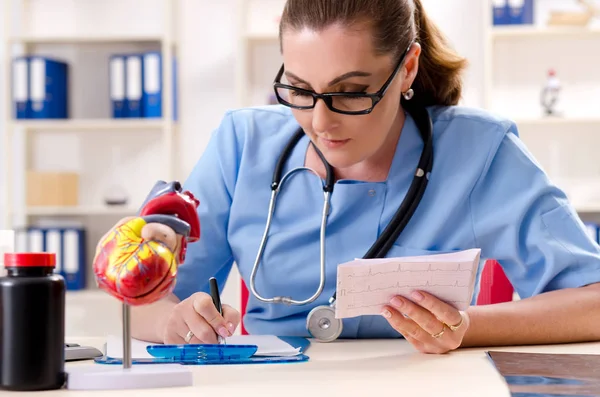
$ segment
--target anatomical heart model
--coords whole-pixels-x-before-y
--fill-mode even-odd
[[[200,238],[200,225],[197,213],[198,201],[189,191],[183,191],[180,183],[159,181],[155,185],[143,204],[138,215],[117,226],[103,237],[98,246],[93,266],[98,286],[103,290],[123,302],[123,337],[124,347],[123,366],[131,367],[129,327],[129,305],[142,305],[154,302],[171,293],[176,282],[177,266],[184,261],[188,243],[196,241]],[[158,234],[149,232],[153,228],[166,237],[159,239],[147,238]]]

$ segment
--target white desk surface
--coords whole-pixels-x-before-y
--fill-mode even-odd
[[[75,397],[109,395],[113,397],[141,395],[145,397],[156,396],[248,396],[289,396],[310,397],[386,395],[419,396],[510,397],[508,388],[485,354],[487,350],[551,353],[600,354],[600,343],[510,347],[477,349],[460,349],[447,355],[431,355],[419,353],[405,340],[339,340],[329,344],[313,342],[306,352],[311,360],[301,363],[206,366],[191,367],[194,374],[194,386],[185,388],[113,391],[82,391],[60,390],[36,393],[48,397],[68,396]],[[73,342],[96,347],[102,349],[104,338],[69,338],[69,342]],[[67,368],[74,365],[97,365],[90,361],[67,363]]]

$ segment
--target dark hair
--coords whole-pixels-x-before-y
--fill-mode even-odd
[[[397,62],[413,41],[419,42],[422,48],[419,60],[419,70],[412,87],[415,93],[413,100],[425,106],[438,105],[457,105],[462,93],[461,73],[466,66],[466,60],[458,55],[450,46],[442,33],[426,14],[420,0],[287,0],[285,5],[280,23],[280,43],[284,31],[288,29],[297,30],[306,27],[316,30],[320,30],[336,23],[349,26],[367,23],[372,30],[375,50],[379,54],[391,54]]]

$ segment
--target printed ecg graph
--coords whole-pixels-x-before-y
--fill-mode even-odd
[[[364,260],[360,259],[338,266],[337,285],[336,318],[354,317],[361,315],[379,315],[384,304],[389,304],[392,297],[396,295],[404,296],[410,299],[410,293],[415,290],[422,290],[430,293],[460,310],[465,310],[470,304],[473,292],[476,272],[479,263],[480,249],[475,249],[452,253],[414,257]]]

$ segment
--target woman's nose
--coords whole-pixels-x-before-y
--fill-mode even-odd
[[[316,103],[312,113],[312,125],[313,131],[318,132],[324,132],[329,130],[334,127],[336,122],[334,113],[329,109],[323,100],[318,100]]]

